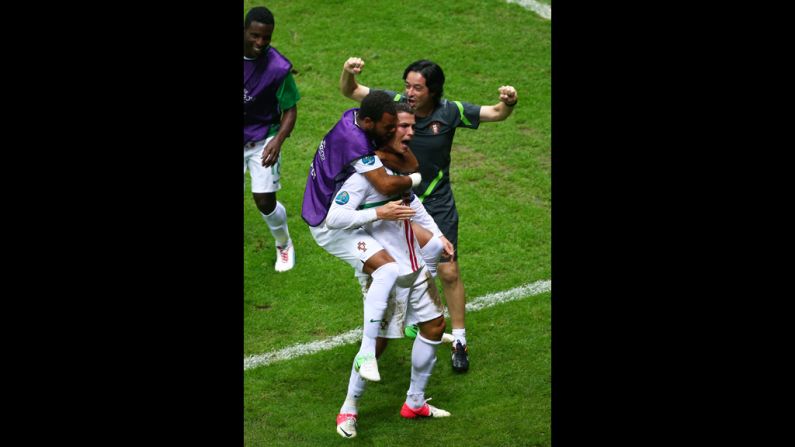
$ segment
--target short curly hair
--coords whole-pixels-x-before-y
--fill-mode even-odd
[[[397,115],[396,105],[392,97],[383,90],[371,90],[369,94],[362,100],[361,106],[359,111],[359,115],[362,119],[368,117],[377,122],[381,120],[383,113],[388,113],[393,115]]]
[[[258,22],[267,25],[275,25],[274,18],[272,12],[267,8],[263,6],[259,6],[251,8],[245,17],[244,27],[247,29],[251,24],[253,22]]]

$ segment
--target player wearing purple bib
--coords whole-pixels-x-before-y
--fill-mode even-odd
[[[408,190],[422,179],[417,172],[405,177],[388,175],[375,152],[377,148],[388,143],[395,134],[397,126],[396,105],[385,92],[375,92],[364,97],[360,108],[346,111],[338,122],[325,136],[319,145],[309,170],[302,206],[302,217],[310,226],[310,232],[317,243],[328,252],[348,263],[361,274],[371,274],[373,283],[367,293],[372,307],[365,310],[363,333],[357,368],[365,379],[375,381],[380,380],[375,354],[375,346],[378,329],[386,307],[387,297],[398,275],[398,267],[395,261],[374,238],[359,228],[348,231],[332,230],[326,224],[326,217],[337,190],[354,171],[360,173],[381,193],[391,196]],[[378,209],[381,218],[407,218],[414,214],[409,206],[391,204]]]
[[[425,390],[436,360],[436,350],[446,335],[452,340],[451,334],[444,334],[443,307],[428,266],[435,264],[443,249],[451,256],[454,248],[443,236],[416,196],[410,193],[402,198],[403,204],[409,204],[416,213],[410,221],[379,218],[378,207],[387,206],[392,200],[396,204],[401,202],[401,197],[381,194],[360,174],[354,173],[344,182],[336,196],[326,219],[329,227],[339,232],[360,227],[387,249],[399,266],[399,274],[383,315],[376,346],[376,357],[386,348],[388,338],[403,338],[406,325],[415,323],[420,327],[413,344],[411,358],[411,383],[400,415],[406,418],[451,416],[449,412],[427,404]],[[413,134],[414,115],[406,104],[398,104],[398,122],[398,130],[392,143],[375,152],[391,168],[397,165],[408,165],[406,159],[411,158],[416,165],[416,160],[407,145]],[[357,436],[358,404],[367,386],[354,362],[350,375],[347,396],[337,416],[337,433],[346,438]],[[415,230],[429,232],[426,243],[415,236]],[[373,303],[368,303],[365,289],[365,315]]]
[[[243,126],[244,172],[248,169],[251,174],[251,190],[256,204],[274,238],[277,252],[274,269],[279,272],[290,270],[295,264],[294,248],[289,234],[285,207],[276,198],[276,193],[280,188],[281,145],[294,129],[297,113],[297,103],[300,98],[296,85],[291,73],[292,63],[270,45],[274,24],[273,14],[266,7],[253,7],[246,15],[244,25],[243,86],[244,122]]]

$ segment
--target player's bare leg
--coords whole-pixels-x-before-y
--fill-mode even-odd
[[[468,370],[469,364],[465,332],[465,296],[463,283],[460,277],[460,273],[457,261],[450,259],[445,263],[444,255],[438,266],[439,277],[441,278],[446,302],[450,316],[452,328],[452,333],[455,338],[453,342],[453,352],[452,357],[453,369],[458,372],[464,372]]]

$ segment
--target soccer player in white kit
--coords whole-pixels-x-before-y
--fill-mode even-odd
[[[391,205],[396,206],[405,206],[404,198],[386,196],[377,192],[362,174],[355,174],[346,180],[338,192],[326,218],[326,225],[331,229],[348,230],[361,227],[392,255],[399,269],[397,279],[378,331],[377,356],[384,350],[388,338],[402,338],[406,325],[417,323],[420,331],[415,338],[412,350],[411,384],[404,404],[399,413],[405,418],[450,416],[449,412],[427,404],[424,391],[436,360],[436,351],[442,340],[445,326],[442,304],[431,273],[426,265],[425,259],[434,264],[443,250],[450,254],[454,248],[442,235],[438,227],[419,201],[413,194],[405,198],[414,214],[413,218],[415,225],[408,219],[379,219],[375,207]],[[364,392],[365,381],[360,377],[355,360],[350,376],[347,396],[337,417],[337,433],[346,438],[355,437],[358,414],[358,401]],[[395,136],[403,141],[403,150],[408,151],[407,142],[412,137],[413,114],[399,111],[398,135],[403,131],[405,137]],[[422,231],[417,224],[432,233],[421,249],[414,231]],[[367,317],[369,304],[365,299],[365,322]],[[378,153],[386,158],[389,154]]]
[[[336,195],[344,181],[355,172],[362,174],[379,191],[386,195],[401,194],[420,182],[420,174],[413,173],[406,176],[395,176],[387,173],[375,151],[381,146],[391,144],[397,134],[398,115],[395,102],[383,92],[375,92],[362,99],[361,107],[347,110],[334,127],[324,137],[317,149],[308,174],[302,207],[302,217],[310,227],[310,232],[317,244],[329,253],[351,265],[359,274],[372,276],[372,284],[367,293],[373,298],[367,300],[369,304],[366,309],[360,350],[355,359],[358,370],[366,380],[380,381],[376,358],[376,340],[388,297],[398,275],[398,267],[394,260],[375,239],[360,228],[348,230],[330,229],[326,224],[326,217]],[[402,219],[411,217],[414,213],[409,206],[394,205],[390,203],[374,210],[380,219]],[[396,166],[405,174],[419,168],[414,158],[414,166]]]

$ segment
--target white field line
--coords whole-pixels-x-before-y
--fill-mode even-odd
[[[266,365],[276,362],[335,348],[336,347],[357,342],[361,339],[361,326],[347,332],[325,339],[303,344],[297,344],[280,350],[258,355],[249,356],[244,359],[244,370]],[[515,288],[478,297],[465,305],[468,312],[475,312],[505,302],[513,301],[531,296],[537,295],[551,290],[551,280],[542,280]],[[445,316],[449,317],[448,313],[445,309]]]
[[[520,5],[527,9],[531,10],[536,13],[543,18],[550,20],[551,18],[551,6],[546,4],[541,3],[537,1],[531,0],[507,0],[508,3],[515,3]]]

